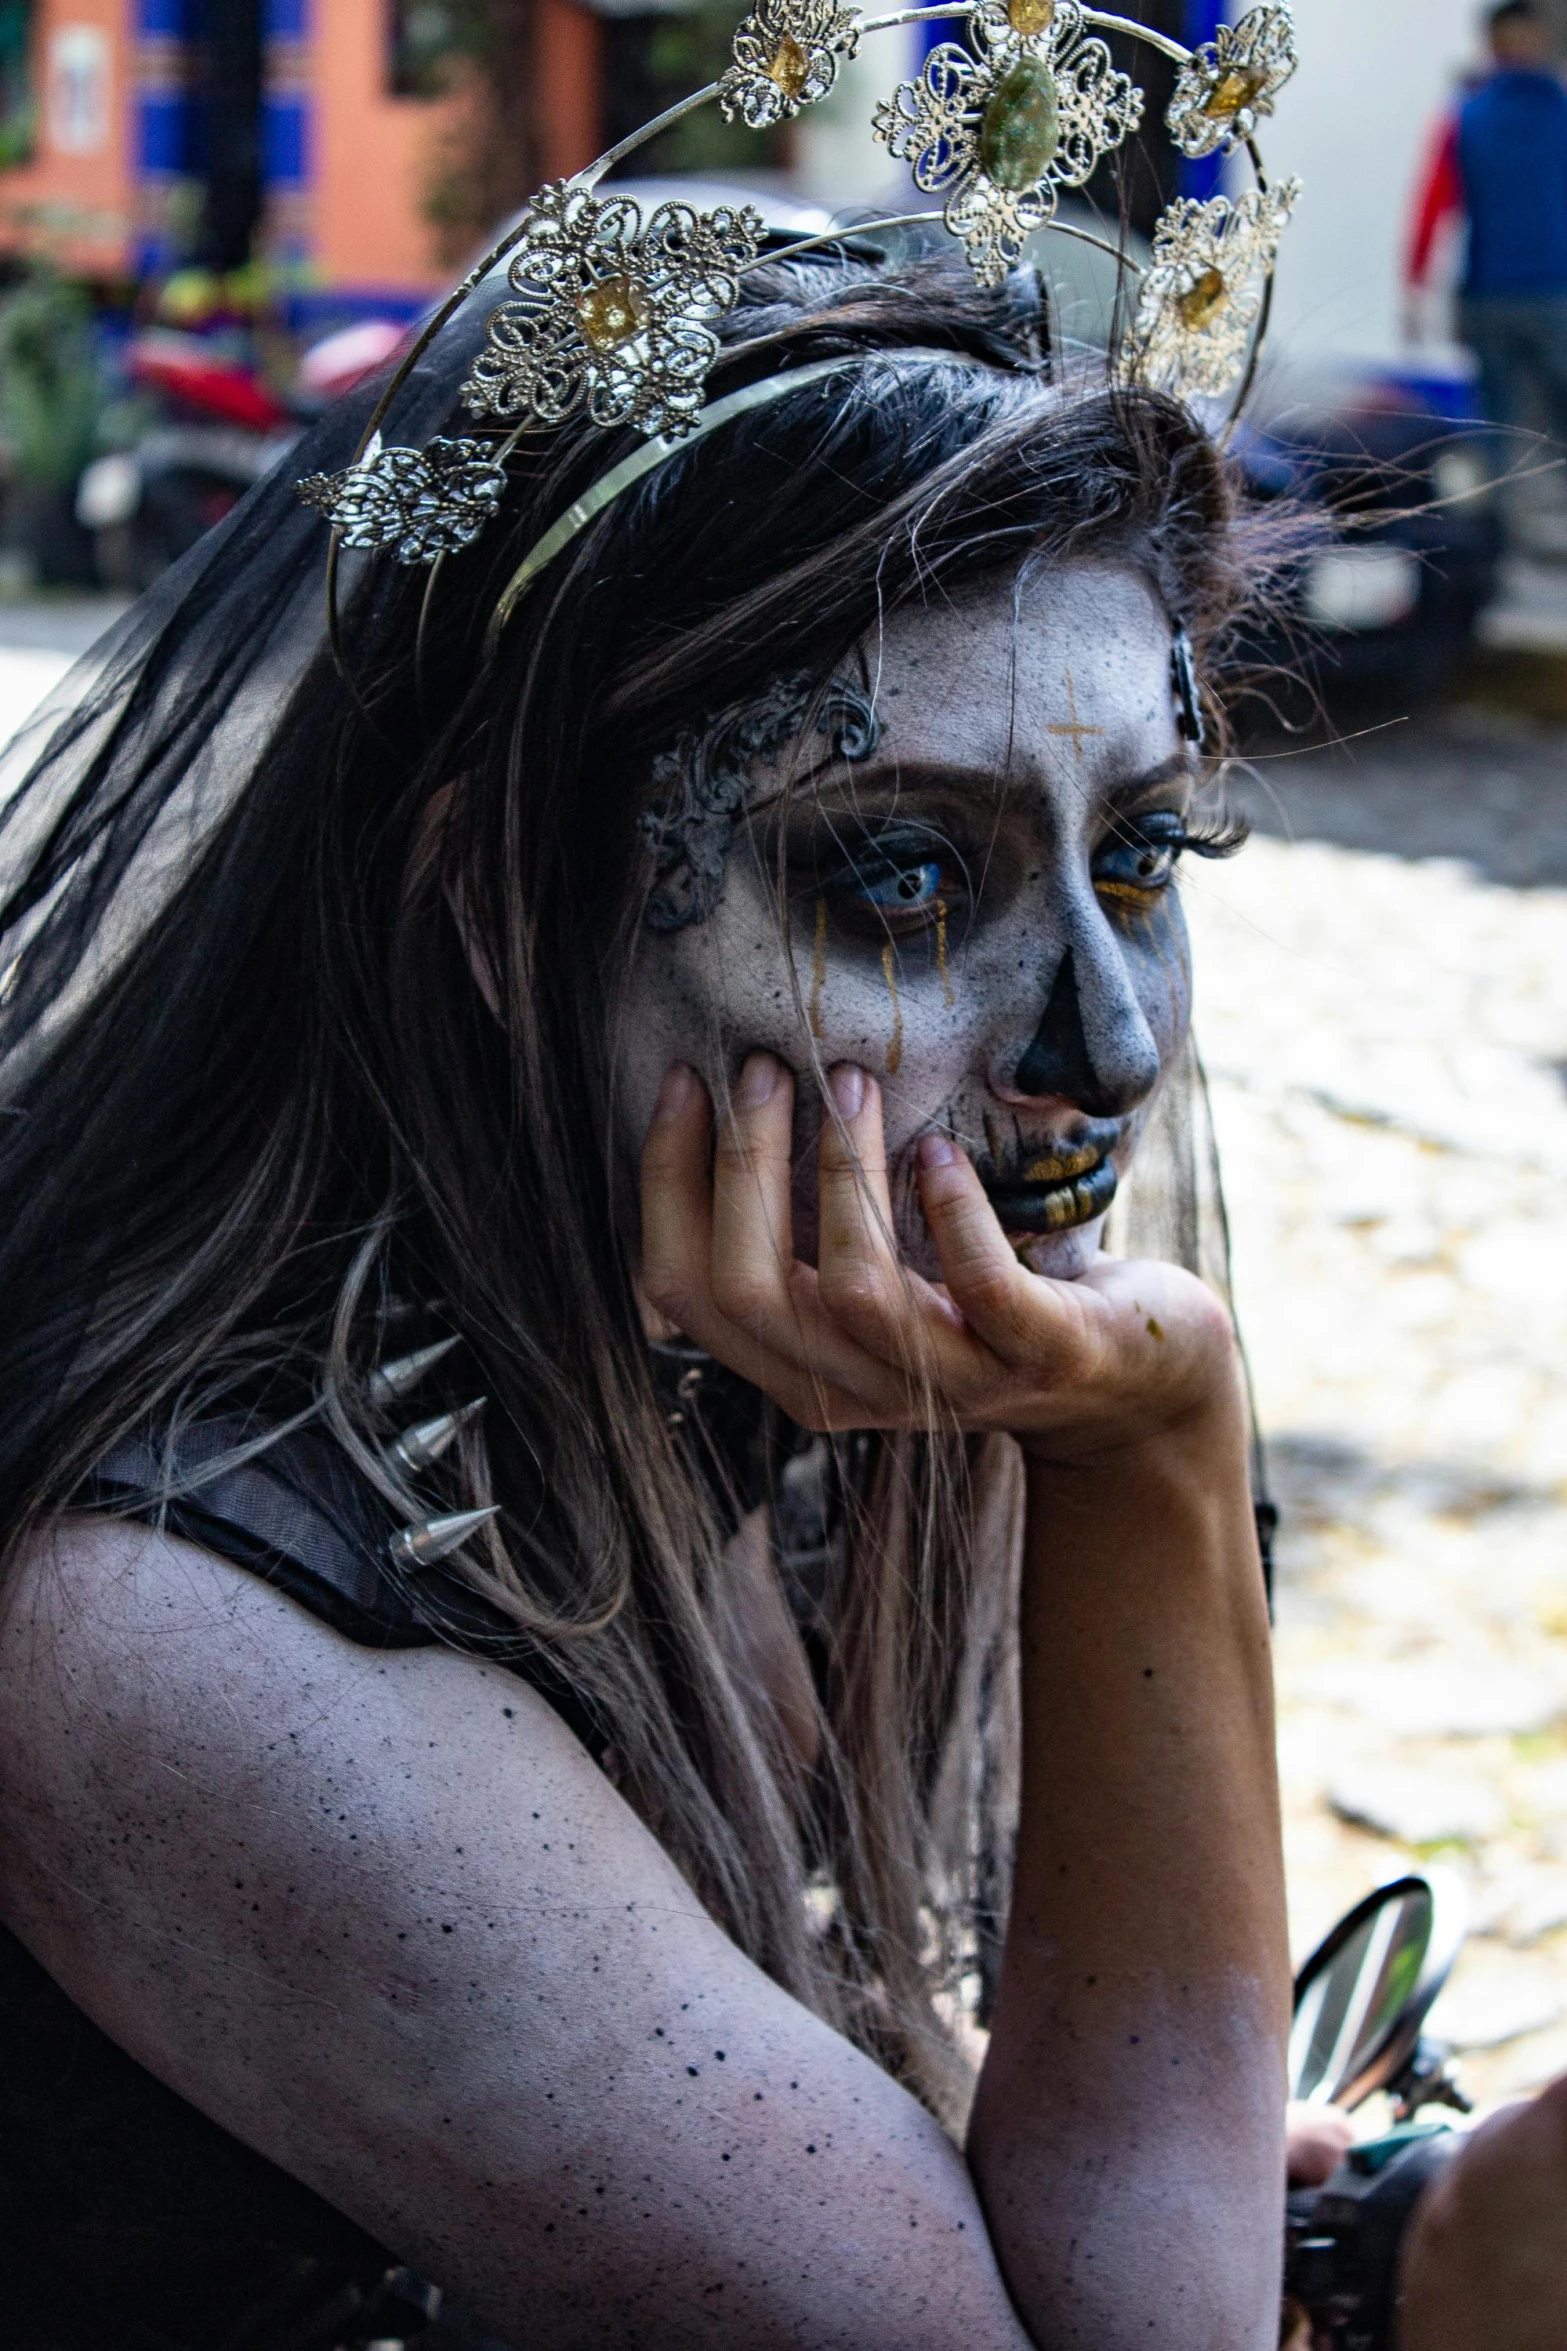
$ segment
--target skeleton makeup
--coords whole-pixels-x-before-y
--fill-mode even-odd
[[[643,838],[654,856],[656,880],[643,917],[655,931],[673,931],[711,915],[722,896],[726,865],[737,819],[755,789],[758,768],[772,768],[810,724],[839,760],[866,760],[878,748],[882,727],[863,684],[840,678],[820,694],[808,672],[780,679],[758,700],[720,714],[702,729],[684,731],[672,749],[655,760],[651,779],[657,797],[642,819]]]
[[[665,1070],[678,1059],[699,1070],[719,1107],[748,1052],[770,1050],[796,1073],[796,1246],[808,1257],[814,1245],[814,1140],[822,1110],[815,1071],[853,1061],[880,1079],[901,1246],[920,1271],[936,1271],[912,1182],[913,1147],[928,1128],[951,1132],[972,1157],[1018,1250],[1036,1270],[1070,1276],[1088,1265],[1162,1078],[1183,1045],[1189,1014],[1189,956],[1174,875],[1182,850],[1216,846],[1187,828],[1198,770],[1186,698],[1177,693],[1170,618],[1138,573],[1084,562],[1016,588],[1010,577],[895,614],[862,653],[871,699],[831,693],[813,718],[800,680],[678,745],[653,778],[664,789],[645,823],[656,877],[636,955],[619,1057],[627,1158],[639,1150]]]

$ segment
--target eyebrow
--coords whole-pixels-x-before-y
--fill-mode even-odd
[[[1001,777],[993,768],[930,763],[909,759],[894,763],[877,756],[860,767],[829,759],[789,779],[785,786],[749,802],[745,813],[750,819],[767,815],[786,805],[844,807],[886,793],[900,798],[939,792],[971,804],[987,802],[998,809],[1018,790],[1018,779]],[[1085,795],[1113,813],[1170,783],[1196,784],[1204,764],[1189,743],[1137,775],[1120,777]]]
[[[1193,745],[1185,744],[1182,748],[1136,777],[1111,784],[1105,795],[1106,799],[1117,804],[1134,800],[1171,782],[1195,783],[1200,777],[1203,763]]]

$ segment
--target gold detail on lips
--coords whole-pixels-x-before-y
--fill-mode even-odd
[[[1065,1231],[1090,1223],[1105,1211],[1087,1182],[1062,1183],[1043,1204],[1045,1219],[1043,1229],[1009,1234],[1015,1253],[1023,1257],[1030,1246]]]
[[[1101,1148],[1086,1147],[1043,1156],[1023,1167],[1021,1181],[1030,1184],[1068,1184],[1089,1173],[1099,1165],[1104,1155]]]

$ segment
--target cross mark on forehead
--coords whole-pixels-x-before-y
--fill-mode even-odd
[[[1065,681],[1070,718],[1068,723],[1047,726],[1044,731],[1047,736],[1072,739],[1076,758],[1080,762],[1084,757],[1084,741],[1091,737],[1102,737],[1106,731],[1103,727],[1085,725],[1079,720],[1074,679],[1071,670],[1065,672]]]

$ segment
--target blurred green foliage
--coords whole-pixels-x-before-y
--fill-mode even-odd
[[[746,8],[735,0],[706,0],[688,13],[654,18],[645,30],[647,74],[655,111],[718,78],[731,63],[731,38]],[[782,160],[776,134],[759,134],[740,123],[727,124],[715,105],[694,113],[639,153],[627,167],[632,174],[749,173],[774,166]]]
[[[720,76],[730,62],[730,42],[748,0],[702,0],[683,11],[606,17],[603,29],[606,101],[613,120],[605,136],[614,137]],[[528,0],[394,0],[391,24],[390,84],[401,95],[436,97],[449,87],[453,68],[467,66],[490,79],[514,72]],[[715,106],[693,115],[639,153],[628,169],[635,174],[752,171],[779,163],[779,139],[725,123]]]
[[[94,338],[92,306],[85,291],[41,265],[0,304],[0,434],[8,445],[11,472],[15,480],[50,488],[70,487],[97,449],[104,391]]]
[[[36,125],[36,108],[31,82],[30,69],[34,11],[32,0],[0,0],[0,170],[14,168],[32,160]]]

